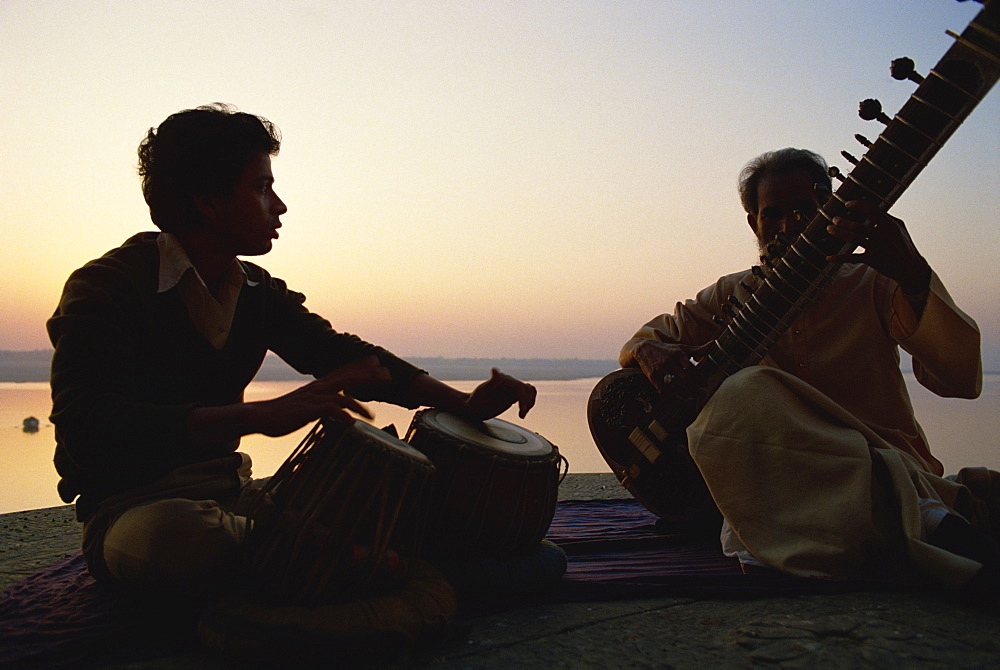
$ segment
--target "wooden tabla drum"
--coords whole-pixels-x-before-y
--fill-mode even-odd
[[[533,548],[543,539],[554,514],[559,483],[565,474],[565,460],[554,445],[536,433],[500,419],[472,422],[440,409],[425,409],[415,413],[405,440],[430,458],[436,469],[425,547],[431,556],[505,556]]]
[[[302,604],[332,603],[377,592],[399,575],[398,555],[417,554],[426,516],[434,470],[429,458],[395,437],[358,420],[353,426],[334,421],[320,422],[275,473],[249,516],[252,520],[247,546],[247,562],[260,592],[278,601]]]

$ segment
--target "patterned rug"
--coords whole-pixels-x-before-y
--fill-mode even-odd
[[[738,562],[721,555],[716,534],[696,536],[662,527],[657,518],[632,499],[569,501],[559,503],[546,539],[560,546],[568,555],[568,567],[562,579],[543,590],[508,597],[474,598],[460,602],[459,617],[468,618],[530,604],[625,599],[669,596],[738,598],[836,592],[861,588],[865,585],[796,578],[768,571],[743,575]],[[126,598],[94,583],[78,551],[11,587],[0,596],[0,667],[72,667],[131,662],[198,649],[195,627],[199,612],[187,604],[144,601]]]

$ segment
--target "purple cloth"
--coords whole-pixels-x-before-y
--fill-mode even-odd
[[[700,537],[668,532],[657,524],[658,519],[634,500],[594,500],[559,502],[547,539],[559,545],[568,555],[568,568],[563,579],[535,597],[546,602],[574,602],[660,596],[745,597],[841,591],[860,585],[794,578],[773,572],[743,575],[737,561],[722,556],[716,534]],[[197,648],[194,630],[197,614],[187,605],[130,600],[94,583],[78,551],[14,585],[0,596],[0,667],[60,668],[139,660]],[[472,603],[462,611],[469,616],[519,606],[524,600],[499,603]]]
[[[568,568],[564,577],[545,598],[563,601],[599,600],[668,596],[726,597],[731,598],[839,592],[874,586],[870,584],[801,578],[766,570],[744,574],[737,560],[722,555],[717,531],[696,534],[672,530],[634,499],[565,501],[559,504],[546,538],[561,547],[568,555]]]
[[[12,586],[0,596],[0,668],[78,668],[101,664],[134,661],[155,657],[190,648],[195,644],[194,629],[197,614],[188,605],[159,601],[154,607],[151,603],[129,598],[98,585],[89,573],[81,553],[77,551]]]

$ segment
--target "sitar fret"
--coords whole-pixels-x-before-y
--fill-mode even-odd
[[[911,99],[922,104],[926,107],[947,117],[954,121],[958,122],[959,120],[956,116],[944,110],[930,102],[925,100],[914,94]]]
[[[754,315],[766,322],[768,318],[771,320],[771,327],[775,329],[780,328],[786,329],[791,326],[778,316],[767,310],[767,307],[754,298],[751,299],[747,301],[746,305],[748,310],[754,313]],[[759,314],[755,307],[755,306],[763,309],[768,312],[766,316]]]
[[[796,303],[782,294],[772,282],[771,278],[768,279],[764,286],[755,296],[755,301],[763,308],[770,312],[784,313],[786,317],[789,316],[790,312]],[[771,305],[768,303],[774,303],[777,299],[785,303],[784,308],[780,305]],[[786,322],[781,321],[782,325]]]
[[[1000,51],[1000,36],[1000,32],[992,30],[982,23],[974,20],[968,27],[969,29],[966,34],[970,36],[977,33],[996,43],[994,46]],[[985,54],[991,57],[1000,67],[1000,55],[996,52]],[[965,36],[958,36],[963,40]]]
[[[822,249],[815,243],[812,240],[810,236],[810,230],[805,230],[800,236],[793,248],[797,246],[799,242],[805,242],[810,247],[824,260],[824,264],[813,264],[816,269],[821,271],[826,265],[825,259],[829,254]],[[826,212],[825,208],[820,211],[820,215],[830,223],[833,224],[833,215]],[[826,223],[817,223],[818,219],[811,225],[820,225],[825,229]]]
[[[790,247],[790,251],[793,252],[806,263],[817,271],[823,271],[826,267],[826,263],[815,263],[804,251],[799,249],[798,242]],[[805,241],[808,245],[821,254],[820,257],[825,262],[826,257],[808,238],[805,234],[800,236],[800,240]]]
[[[991,60],[995,63],[1000,64],[1000,55],[980,46],[971,40],[966,39],[965,35],[957,35],[949,30],[945,32],[957,40],[957,43],[976,52],[976,53]],[[998,41],[996,34],[988,30],[983,26],[972,24],[969,32],[974,32],[979,31],[995,42]]]
[[[884,167],[879,160],[877,162],[873,156],[873,152],[870,151],[864,155],[861,160],[869,164],[897,185],[902,184],[902,179],[895,176],[892,172],[892,167]],[[850,179],[854,180],[853,172],[847,176]],[[871,190],[861,184],[858,184],[869,191]]]
[[[761,343],[767,343],[768,348],[773,345],[776,340],[774,323],[768,324],[767,320],[759,317],[754,310],[742,310],[729,325],[735,325],[741,329],[750,328],[754,330],[760,337],[754,337],[755,340]],[[757,301],[750,300],[747,304],[749,304]],[[757,316],[757,318],[751,318],[751,316]]]
[[[925,138],[929,144],[936,148],[943,146],[943,142],[939,142],[919,128],[908,121],[897,113],[893,120]]]
[[[814,281],[821,275],[815,274],[811,276],[802,272],[796,268],[795,264],[789,263],[786,258],[785,265],[793,272],[797,274],[802,280],[808,284],[810,288],[808,290],[811,295],[813,290],[820,290],[820,288]]]
[[[870,194],[874,196],[877,200],[881,200],[882,196],[867,186],[856,179],[853,174],[849,174],[846,178],[850,180],[855,183],[858,187]],[[890,179],[894,182],[898,184],[900,182],[890,176]]]
[[[766,335],[757,331],[759,334],[763,335],[763,339],[757,338],[746,329],[753,328],[747,319],[743,318],[743,323],[740,323],[739,316],[736,316],[728,327],[734,334],[750,350],[751,354],[755,354],[758,352],[765,352],[773,345],[773,341],[769,341]],[[749,343],[745,340],[749,339]]]
[[[716,343],[718,352],[727,359],[735,367],[734,372],[743,367],[742,361],[745,360],[745,355],[741,356],[735,351],[737,343],[742,346],[742,343],[737,340],[733,342],[735,335],[732,331],[727,329]],[[748,350],[746,354],[751,354],[753,350]],[[726,364],[722,364],[723,370]]]
[[[878,137],[875,144],[876,146],[879,140],[888,145],[893,150],[897,151],[905,156],[909,160],[920,165],[922,167],[926,167],[927,163],[900,147],[890,140],[886,138],[884,134]]]

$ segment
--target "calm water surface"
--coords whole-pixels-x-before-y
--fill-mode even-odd
[[[54,444],[53,428],[47,419],[51,408],[48,385],[44,383],[0,383],[0,513],[62,505],[55,491],[57,478],[52,463]],[[987,374],[983,395],[975,401],[941,399],[923,389],[907,374],[907,381],[915,409],[935,453],[950,474],[967,465],[982,465],[1000,471],[1000,374]],[[519,420],[514,409],[500,417],[538,433],[556,445],[569,462],[571,473],[609,472],[592,439],[586,424],[585,405],[596,379],[531,382],[538,388],[538,403],[525,420]],[[245,437],[241,449],[253,458],[255,475],[271,475],[306,434],[308,427],[283,438]],[[376,414],[374,424],[380,427],[393,424],[402,436],[409,425],[413,412],[391,405],[373,403],[368,406]],[[255,382],[248,388],[247,400],[257,400],[277,396],[296,387],[298,382]],[[22,432],[22,420],[33,415],[40,420],[39,432],[31,434]],[[453,382],[456,387],[470,391],[476,382]]]

